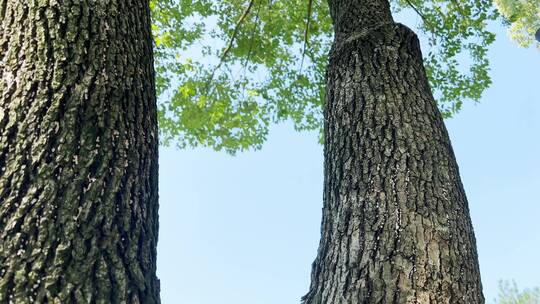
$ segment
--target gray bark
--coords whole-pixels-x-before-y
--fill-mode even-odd
[[[321,237],[317,258],[313,264],[310,290],[303,300],[306,304],[379,303],[444,303],[477,304],[484,303],[474,235],[467,202],[448,135],[429,86],[423,66],[422,56],[416,35],[405,26],[393,22],[387,1],[329,0],[336,33],[327,71],[327,97],[325,107],[325,164],[324,201]]]
[[[158,167],[157,124],[149,8],[147,0],[69,1],[38,1],[0,0],[0,303],[159,303],[159,282],[156,276],[156,248],[158,228]]]

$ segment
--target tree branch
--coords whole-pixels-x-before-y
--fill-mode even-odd
[[[313,4],[313,0],[309,0],[308,5],[308,7],[306,19],[306,26],[304,36],[304,43],[302,55],[300,70],[300,74],[301,73],[303,66],[304,58],[305,56],[308,43],[309,28],[311,19],[312,8]]]
[[[429,23],[426,18],[416,7],[416,6],[411,3],[410,0],[405,0],[408,4],[422,19],[425,23]]]
[[[221,57],[220,56],[220,61],[217,66],[213,69],[212,73],[208,80],[206,88],[206,91],[208,91],[208,88],[211,82],[212,81],[217,70],[221,67],[225,60],[228,54],[232,48],[237,35],[239,31],[241,25],[249,14],[252,8],[255,1],[256,0],[250,0],[249,4],[248,5],[241,16],[240,17],[237,22],[230,39]]]
[[[247,56],[245,58],[241,73],[244,73],[244,77],[245,76],[248,63],[251,56],[253,50],[254,38],[259,24],[259,20],[260,12],[262,4],[262,0],[258,6],[254,24],[252,34],[250,38],[250,44]],[[242,89],[242,94],[244,97],[245,88],[246,86],[245,83]]]

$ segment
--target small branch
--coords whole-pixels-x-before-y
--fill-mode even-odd
[[[408,4],[422,19],[425,23],[429,23],[426,18],[416,7],[416,6],[411,3],[410,0],[405,0]]]
[[[206,88],[206,92],[207,91],[211,81],[212,81],[217,70],[221,67],[225,60],[228,54],[232,48],[237,35],[239,31],[241,25],[249,14],[252,8],[255,1],[256,0],[250,0],[249,4],[248,5],[241,16],[240,17],[237,22],[227,46],[224,51],[217,66],[213,69],[212,73],[208,80]]]
[[[306,19],[306,26],[304,36],[304,43],[302,55],[300,70],[300,74],[301,73],[303,66],[304,58],[306,53],[308,42],[309,29],[311,18],[313,2],[313,0],[309,0],[308,5],[308,7]]]
[[[428,21],[424,14],[422,14],[416,6],[412,4],[410,0],[405,0],[409,5],[421,18],[425,25],[426,25],[432,28],[432,29],[436,29],[437,27],[432,23]],[[431,33],[432,35],[432,39],[435,39],[435,35],[432,31]]]
[[[249,48],[248,53],[244,61],[244,62],[241,73],[244,73],[244,77],[245,76],[248,63],[252,53],[253,49],[254,39],[259,23],[259,19],[262,1],[260,1],[258,6],[254,24],[252,34],[250,38],[250,44]],[[246,84],[245,86],[245,83],[242,89],[242,95],[244,96]]]

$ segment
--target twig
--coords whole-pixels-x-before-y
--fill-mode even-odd
[[[309,0],[308,5],[308,9],[306,19],[306,26],[304,36],[304,43],[302,55],[300,70],[300,74],[301,74],[303,66],[304,58],[305,56],[308,43],[309,28],[311,19],[312,8],[313,4],[313,0]]]
[[[259,19],[262,1],[260,1],[258,6],[254,24],[252,34],[250,38],[250,44],[249,48],[248,53],[244,61],[244,62],[241,73],[245,73],[243,74],[245,75],[249,59],[250,59],[253,49],[254,39],[259,23]],[[242,95],[244,96],[246,84],[245,86],[245,83],[242,89]]]
[[[241,16],[240,17],[237,22],[228,44],[220,58],[220,62],[218,64],[213,70],[210,77],[209,78],[206,87],[206,91],[208,91],[208,88],[211,82],[212,81],[217,70],[221,67],[225,60],[228,54],[232,48],[237,35],[239,31],[241,25],[249,14],[253,5],[255,1],[256,0],[250,0],[249,4],[248,5]]]
[[[411,3],[410,0],[405,0],[414,11],[422,18],[425,23],[429,23],[426,18],[416,7],[416,6]]]

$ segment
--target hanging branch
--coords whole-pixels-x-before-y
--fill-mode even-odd
[[[311,20],[311,16],[313,3],[313,0],[309,0],[308,5],[308,7],[306,19],[306,26],[304,36],[304,43],[302,55],[300,70],[300,74],[302,71],[304,59],[306,53],[308,42],[309,28]]]
[[[410,0],[405,0],[412,9],[420,16],[424,23],[425,24],[433,29],[436,29],[437,27],[427,19],[423,13],[421,13],[419,9],[414,5],[412,3]],[[434,39],[435,35],[432,31],[432,39]]]
[[[255,1],[256,0],[250,0],[249,4],[248,5],[241,16],[240,17],[237,22],[230,39],[221,57],[220,56],[220,61],[216,67],[213,70],[208,80],[205,91],[208,91],[209,86],[214,77],[215,74],[217,70],[221,67],[225,60],[228,54],[232,48],[237,35],[239,31],[241,25],[249,14],[252,8]]]
[[[424,15],[417,9],[415,5],[412,4],[410,0],[405,0],[408,4],[422,19],[425,23],[429,23]]]
[[[243,64],[241,73],[244,73],[244,77],[246,74],[247,66],[253,50],[254,39],[259,23],[259,18],[261,9],[261,5],[262,1],[260,1],[258,6],[254,24],[252,34],[250,38],[250,43],[248,53],[245,59]],[[242,95],[244,96],[245,89],[246,87],[245,82],[242,89]]]

